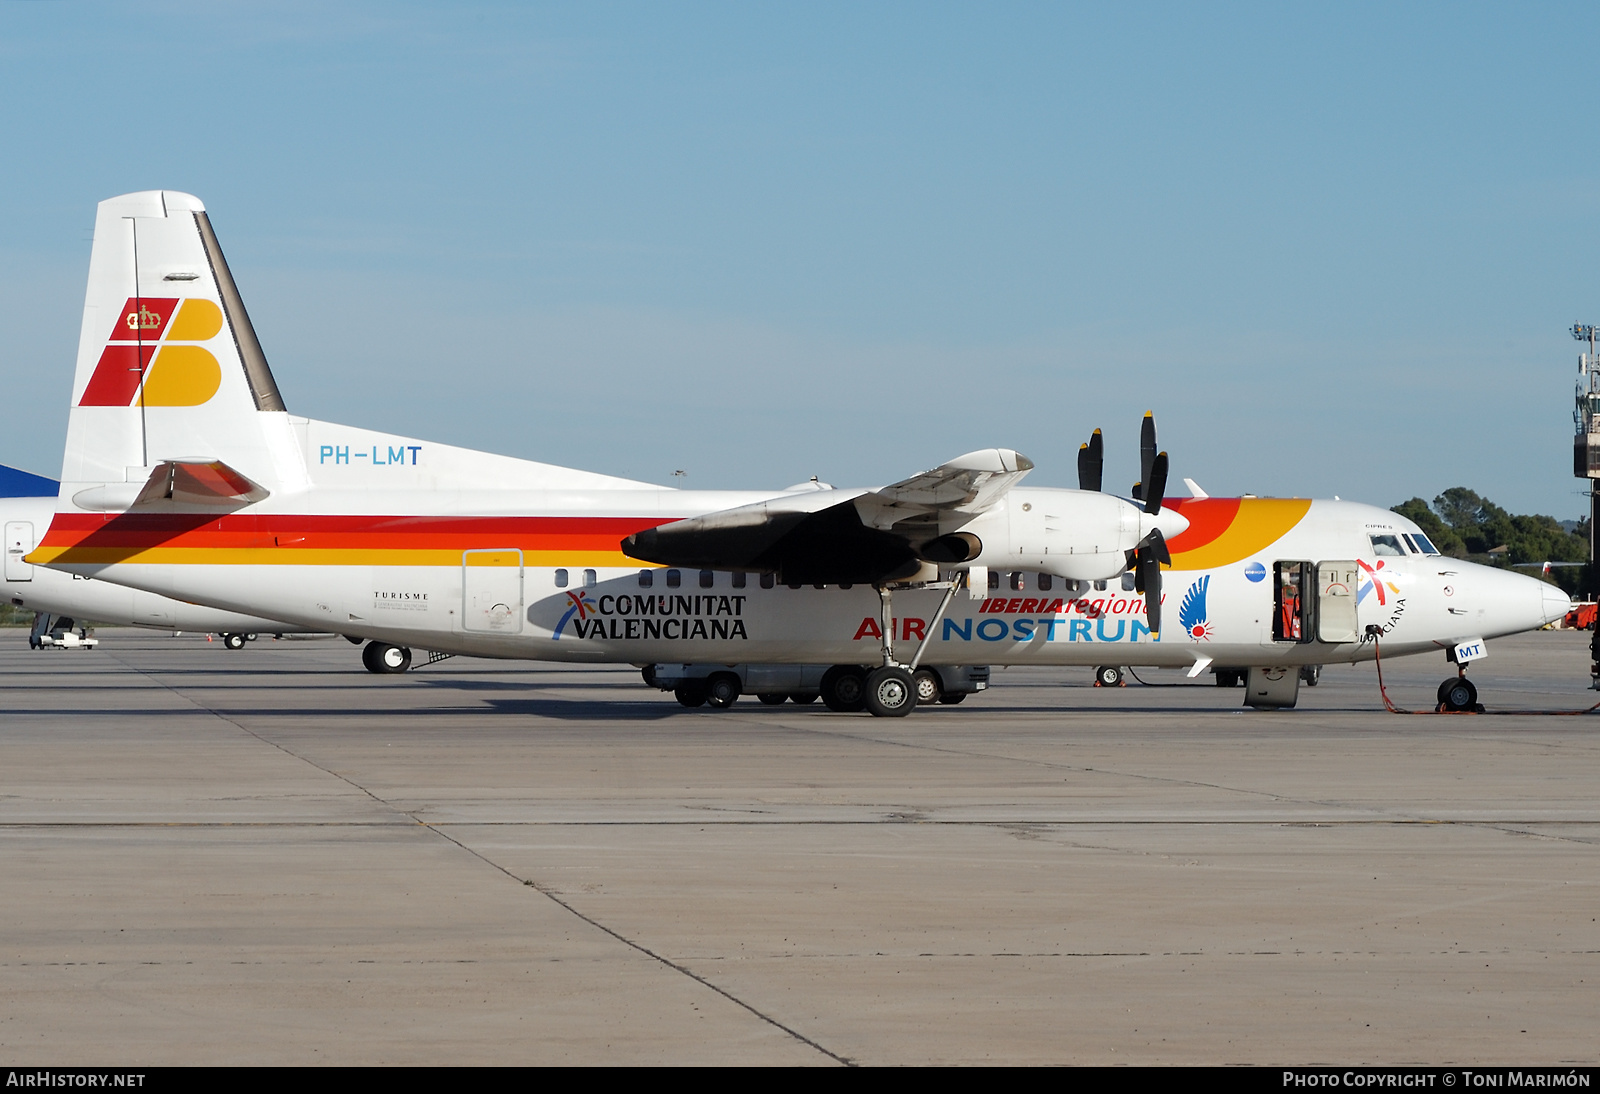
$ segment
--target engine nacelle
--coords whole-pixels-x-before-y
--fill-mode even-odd
[[[1015,487],[995,507],[929,547],[944,557],[929,560],[1004,570],[1039,571],[1074,580],[1102,580],[1117,576],[1128,568],[1128,556],[1150,532],[1159,528],[1168,540],[1188,526],[1187,519],[1168,509],[1151,516],[1129,501],[1099,492],[1064,489]],[[961,550],[956,542],[976,539],[976,553],[964,558],[955,557]]]

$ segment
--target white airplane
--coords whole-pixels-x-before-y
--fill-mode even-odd
[[[1100,436],[1081,450],[1079,490],[1020,486],[1033,463],[1010,449],[978,450],[886,487],[840,490],[815,482],[769,493],[678,490],[289,415],[200,201],[186,194],[152,190],[99,204],[57,515],[28,561],[188,601],[371,639],[379,650],[428,650],[488,657],[662,665],[822,664],[821,696],[834,708],[906,715],[940,666],[986,664],[1155,665],[1244,672],[1251,705],[1292,707],[1303,666],[1371,659],[1378,634],[1386,656],[1442,650],[1463,666],[1493,637],[1538,627],[1566,611],[1567,597],[1537,579],[1441,557],[1414,524],[1387,510],[1348,502],[1253,498],[1163,500],[1167,464],[1147,415],[1142,482],[1131,501],[1100,492]],[[1459,672],[1448,702],[1466,707],[1477,698]],[[708,684],[719,703],[738,687],[713,677]]]
[[[218,634],[229,649],[243,648],[249,636],[259,633],[300,633],[306,628],[183,601],[90,578],[30,565],[25,559],[54,517],[60,485],[56,481],[0,464],[0,520],[4,533],[4,559],[0,574],[0,596],[13,607],[66,620],[89,621],[164,630]]]

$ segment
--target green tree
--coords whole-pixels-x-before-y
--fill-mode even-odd
[[[1466,549],[1460,537],[1434,513],[1423,499],[1415,497],[1408,501],[1393,507],[1392,511],[1415,522],[1441,552],[1452,557],[1466,557]]]

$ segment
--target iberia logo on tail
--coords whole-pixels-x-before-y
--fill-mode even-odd
[[[108,342],[79,401],[78,406],[163,406],[174,407],[197,406],[210,401],[221,385],[221,367],[210,351],[197,343],[210,342],[223,328],[223,313],[215,302],[202,298],[136,298],[128,298],[108,338]]]

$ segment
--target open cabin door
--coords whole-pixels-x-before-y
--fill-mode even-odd
[[[1317,566],[1317,637],[1319,641],[1333,644],[1359,642],[1360,636],[1355,596],[1359,574],[1356,562],[1352,560],[1321,561]]]
[[[462,625],[465,632],[495,634],[515,634],[521,632],[523,592],[522,553],[519,549],[467,550],[463,556],[463,602]]]
[[[9,582],[32,581],[32,566],[23,561],[24,556],[34,550],[33,526],[31,522],[7,522],[4,527],[5,546],[4,579]]]

